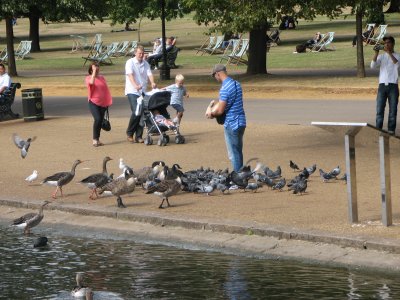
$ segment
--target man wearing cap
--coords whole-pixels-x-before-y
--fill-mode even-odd
[[[243,106],[242,93],[242,89],[240,83],[234,80],[227,75],[226,67],[221,64],[216,64],[213,69],[212,76],[218,81],[222,83],[219,94],[219,101],[212,100],[207,109],[205,114],[207,118],[211,119],[226,114],[226,117],[224,123],[224,131],[226,144],[229,158],[233,167],[234,171],[238,171],[243,165],[243,138],[246,126],[246,119]]]
[[[374,56],[371,62],[371,68],[380,68],[379,79],[379,86],[376,101],[376,128],[382,129],[383,125],[386,100],[388,100],[389,105],[388,128],[388,132],[393,135],[395,134],[399,93],[398,83],[399,63],[400,57],[398,53],[394,52],[395,39],[391,36],[383,37],[384,45],[384,53],[379,55],[379,48],[375,47],[374,50],[375,51]]]

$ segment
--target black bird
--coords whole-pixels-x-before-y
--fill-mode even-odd
[[[21,156],[23,159],[27,156],[30,145],[36,138],[36,136],[27,139],[26,141],[21,138],[15,133],[12,135],[14,143],[21,151]]]
[[[294,170],[294,171],[299,170],[300,172],[300,170],[297,164],[295,163],[291,160],[290,161],[290,165],[289,163],[290,168]]]
[[[38,248],[47,246],[48,239],[46,238],[48,237],[40,237],[36,239],[34,243],[34,248]]]
[[[285,186],[286,185],[286,181],[285,178],[283,178],[279,180],[272,188],[273,190],[277,190],[282,191],[282,190]]]

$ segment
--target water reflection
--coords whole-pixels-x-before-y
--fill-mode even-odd
[[[38,235],[24,236],[19,232],[0,225],[2,240],[0,247],[0,275],[2,279],[0,283],[1,299],[71,299],[70,292],[75,285],[75,272],[85,272],[85,281],[94,291],[96,299],[275,299],[400,299],[400,283],[398,274],[385,277],[380,274],[365,274],[340,268],[330,268],[287,261],[257,259],[211,252],[181,249],[154,244],[136,243],[130,240],[89,238],[85,237],[67,237],[53,231],[46,232],[49,246],[41,249],[33,248],[33,244]]]

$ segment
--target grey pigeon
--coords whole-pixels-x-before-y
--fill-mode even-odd
[[[199,185],[197,190],[195,191],[198,193],[202,193],[208,196],[210,196],[208,195],[214,191],[214,187],[213,185],[205,184],[201,184],[203,185]]]
[[[329,173],[324,172],[322,169],[319,169],[320,175],[321,179],[322,177],[323,182],[327,182],[332,179],[336,178],[336,177]]]
[[[285,178],[283,178],[279,180],[272,188],[273,190],[277,190],[282,191],[282,190],[285,186],[286,185],[286,181]]]
[[[281,168],[279,165],[276,170],[277,171],[273,171],[267,167],[264,170],[265,173],[267,177],[271,178],[272,179],[280,178],[281,176]]]
[[[310,167],[306,167],[307,172],[308,170],[309,175],[313,174],[316,170],[316,164],[314,164]]]
[[[293,194],[297,194],[300,193],[300,195],[306,191],[307,187],[307,179],[303,179],[295,183],[288,188],[289,191],[293,190]]]
[[[345,174],[338,180],[343,180],[347,185],[347,173],[343,173]]]
[[[15,145],[21,150],[21,156],[23,159],[27,156],[30,145],[36,138],[36,136],[27,139],[26,141],[21,138],[15,133],[13,133],[12,137]]]
[[[258,188],[262,187],[262,183],[260,182],[253,182],[251,183],[247,183],[249,184],[245,187],[244,191],[249,190],[254,191],[252,192],[257,192]]]
[[[337,177],[341,172],[340,168],[338,165],[337,167],[333,169],[333,170],[328,173],[334,177]]]
[[[289,167],[295,171],[298,170],[300,171],[300,170],[297,164],[295,163],[291,160],[290,161],[289,166],[291,166]]]

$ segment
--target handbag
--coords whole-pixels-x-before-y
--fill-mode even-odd
[[[102,122],[102,126],[101,128],[106,131],[110,131],[111,129],[111,125],[109,119],[109,115],[108,106],[107,108]]]

